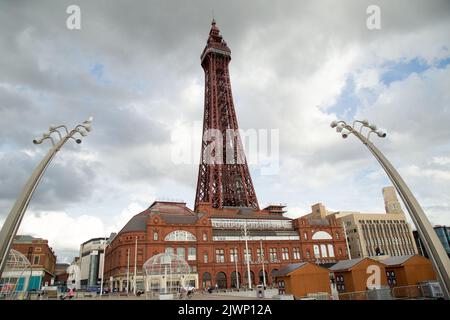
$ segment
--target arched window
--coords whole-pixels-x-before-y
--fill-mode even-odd
[[[216,276],[216,283],[219,289],[220,288],[227,288],[227,277],[225,273],[223,272],[218,272]]]
[[[197,240],[195,236],[191,233],[184,230],[175,230],[167,235],[164,240],[167,241],[195,241]]]
[[[212,285],[211,280],[211,274],[207,272],[205,272],[202,277],[202,282],[203,288],[204,288],[208,287]]]
[[[203,233],[203,241],[207,241],[207,233]]]
[[[306,254],[307,259],[309,259],[311,256],[310,251],[311,250],[307,249]]]
[[[155,231],[153,233],[153,240],[156,241],[158,240],[158,233],[159,232]]]
[[[332,238],[332,236],[328,233],[324,231],[318,231],[314,233],[312,237],[313,240],[331,240]]]
[[[233,271],[231,274],[231,287],[234,288],[241,287],[242,283],[241,276],[242,275],[238,272],[236,277],[236,271]]]

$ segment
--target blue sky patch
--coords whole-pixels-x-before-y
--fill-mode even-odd
[[[387,87],[393,82],[397,81],[401,81],[405,79],[413,73],[419,74],[429,69],[431,66],[426,63],[420,59],[417,58],[404,62],[397,63],[393,62],[388,62],[381,67],[387,71],[380,75],[380,79]]]
[[[92,68],[91,67],[90,74],[96,78],[98,82],[99,81],[102,80],[104,71],[104,65],[102,64],[95,64]]]
[[[355,94],[355,84],[353,76],[349,76],[346,81],[346,83],[334,105],[326,110],[330,113],[335,113],[340,119],[347,120],[352,119],[356,112],[357,108],[360,104],[360,100]]]

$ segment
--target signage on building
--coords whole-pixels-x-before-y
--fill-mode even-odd
[[[231,229],[229,230],[244,229],[245,227],[249,230],[278,230],[282,229],[287,230],[292,230],[292,220],[280,220],[258,219],[225,219],[221,218],[217,219],[212,218],[211,221],[212,227],[218,229]]]

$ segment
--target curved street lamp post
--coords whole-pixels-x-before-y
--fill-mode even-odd
[[[371,134],[373,133],[382,138],[386,137],[386,133],[378,129],[376,125],[370,123],[366,120],[354,120],[352,127],[343,121],[332,121],[331,127],[341,134],[344,139],[353,134],[368,148],[381,165],[390,179],[399,194],[417,229],[418,233],[424,244],[425,248],[429,255],[434,269],[436,273],[446,299],[450,299],[450,261],[431,224],[420,205],[398,172],[381,152],[369,139]],[[368,128],[369,130],[366,137],[362,133],[363,128]],[[362,124],[358,132],[355,126],[358,123]]]
[[[69,132],[65,125],[54,126],[50,126],[49,131],[43,134],[41,138],[32,140],[34,144],[40,144],[45,140],[50,140],[53,146],[47,153],[44,158],[35,169],[32,174],[15,203],[3,225],[0,234],[0,277],[3,272],[8,256],[11,247],[21,222],[31,198],[37,186],[50,163],[56,154],[69,139],[73,139],[78,144],[82,142],[81,139],[73,137],[77,133],[83,137],[90,133],[93,118],[91,116],[89,119],[78,125]],[[56,141],[51,134],[57,134]],[[63,134],[60,133],[63,129]]]

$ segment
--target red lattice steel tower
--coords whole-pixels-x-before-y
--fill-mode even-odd
[[[259,210],[259,206],[248,167],[238,129],[238,125],[234,107],[228,65],[231,59],[231,51],[222,37],[213,19],[207,44],[201,56],[201,64],[205,73],[205,86],[203,132],[202,146],[196,195],[195,208],[201,203],[208,203],[214,208],[222,208],[227,206],[236,207],[248,207]]]

